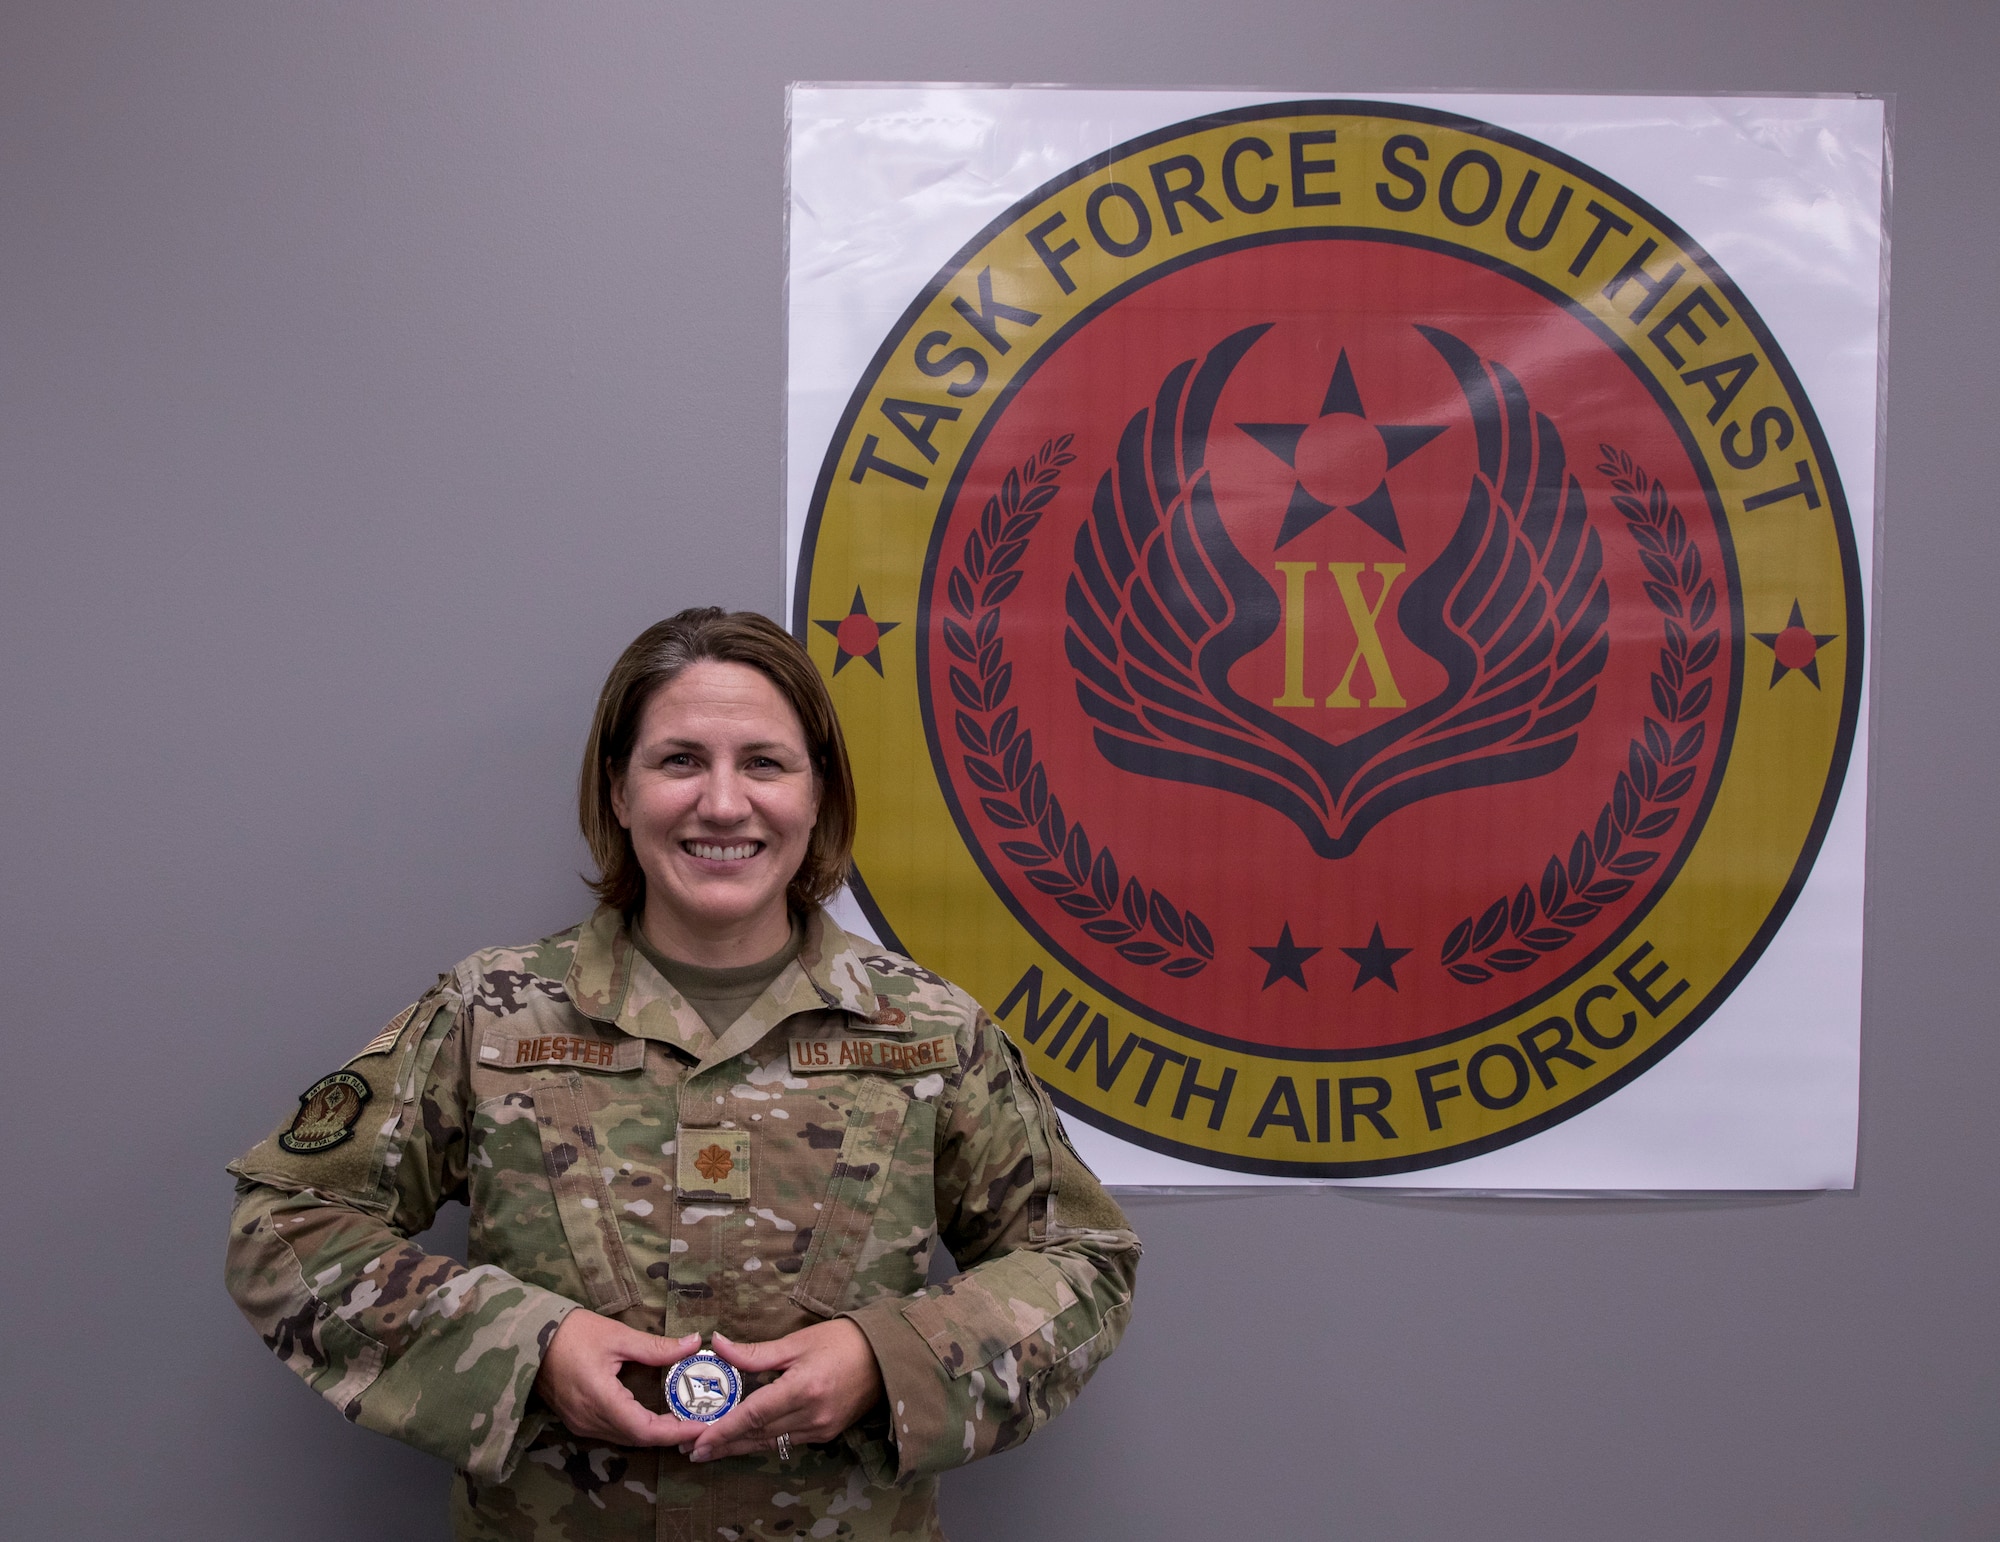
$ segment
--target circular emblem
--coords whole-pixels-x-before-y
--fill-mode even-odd
[[[682,1420],[710,1423],[719,1420],[732,1410],[741,1399],[742,1385],[738,1370],[712,1351],[704,1349],[675,1362],[664,1374],[665,1394],[670,1410]]]
[[[1462,1158],[1548,1127],[1641,1073],[1702,1022],[1764,948],[1816,854],[1849,753],[1861,685],[1859,572],[1840,484],[1810,406],[1761,321],[1714,262],[1652,208],[1589,167],[1494,127],[1415,108],[1335,102],[1262,107],[1176,126],[1082,164],[1033,193],[966,247],[908,311],[852,399],[821,473],[800,568],[799,623],[833,682],[864,796],[856,887],[884,932],[985,1000],[1065,1107],[1123,1138],[1209,1165],[1307,1177],[1408,1171]]]
[[[316,1153],[337,1146],[351,1137],[364,1105],[373,1095],[364,1078],[345,1070],[329,1074],[313,1084],[300,1098],[300,1106],[289,1127],[278,1137],[281,1148],[296,1154]]]

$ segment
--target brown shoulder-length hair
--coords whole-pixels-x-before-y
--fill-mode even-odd
[[[771,680],[799,718],[819,792],[819,810],[804,859],[786,891],[791,907],[802,911],[828,900],[847,878],[856,824],[856,800],[843,734],[824,681],[801,644],[762,614],[707,607],[687,609],[648,628],[618,657],[600,693],[581,768],[578,793],[579,822],[600,875],[588,884],[601,901],[631,915],[642,907],[646,884],[628,832],[619,824],[611,800],[612,778],[629,764],[643,713],[650,699],[691,664],[704,661],[738,663],[757,669]]]

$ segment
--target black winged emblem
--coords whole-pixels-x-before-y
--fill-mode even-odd
[[[1066,595],[1066,653],[1100,753],[1121,770],[1235,792],[1285,813],[1322,857],[1346,857],[1389,813],[1438,794],[1540,777],[1564,765],[1592,708],[1609,645],[1602,549],[1554,422],[1535,410],[1514,375],[1443,329],[1416,328],[1452,370],[1476,431],[1477,463],[1459,523],[1446,549],[1407,587],[1395,613],[1404,637],[1443,667],[1448,683],[1436,696],[1341,744],[1330,743],[1230,686],[1231,669],[1272,637],[1283,619],[1277,592],[1237,548],[1219,514],[1204,464],[1214,414],[1226,381],[1270,324],[1246,327],[1168,373],[1152,406],[1130,419],[1078,535]]]

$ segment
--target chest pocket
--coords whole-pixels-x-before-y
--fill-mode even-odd
[[[811,1311],[827,1317],[885,1294],[908,1294],[920,1285],[936,1226],[933,1170],[936,1108],[929,1100],[913,1099],[894,1079],[863,1074],[848,1110],[844,1134],[792,1300]]]
[[[635,1274],[617,1224],[612,1198],[602,1173],[605,1163],[592,1113],[602,1104],[610,1081],[628,1087],[644,1063],[645,1044],[636,1039],[496,1025],[482,1035],[477,1056],[480,1077],[491,1090],[510,1089],[501,1102],[514,1107],[531,1106],[538,1133],[541,1171],[574,1266],[580,1299],[597,1311],[612,1315],[639,1303]],[[514,1161],[532,1160],[528,1151],[520,1151]]]
[[[561,1223],[583,1287],[585,1304],[610,1316],[639,1304],[634,1271],[617,1224],[612,1199],[602,1171],[604,1165],[578,1073],[571,1070],[534,1083],[531,1092],[541,1139],[543,1164]]]

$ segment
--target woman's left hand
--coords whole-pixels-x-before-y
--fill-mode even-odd
[[[775,1450],[780,1433],[793,1448],[830,1441],[860,1418],[883,1394],[882,1376],[867,1338],[850,1319],[835,1318],[768,1342],[738,1344],[719,1333],[713,1335],[713,1349],[742,1372],[780,1372],[776,1380],[748,1395],[738,1407],[712,1425],[683,1452],[697,1462]]]

